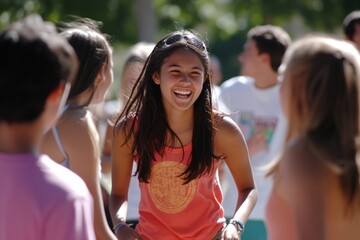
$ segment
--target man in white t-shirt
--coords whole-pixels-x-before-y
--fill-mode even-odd
[[[260,223],[262,229],[248,228],[245,234],[250,234],[252,239],[266,239],[266,232],[264,222],[264,215],[265,207],[272,185],[272,179],[265,179],[265,175],[264,166],[270,162],[280,151],[285,138],[286,123],[281,109],[279,89],[280,85],[277,72],[282,60],[284,54],[291,41],[290,37],[282,28],[271,25],[264,25],[252,28],[248,33],[243,52],[239,55],[239,59],[241,66],[241,76],[234,77],[224,82],[221,86],[220,93],[220,97],[228,109],[231,116],[237,123],[240,127],[247,141],[251,164],[258,194],[258,198],[257,203],[250,216],[250,219]],[[236,186],[231,177],[226,178],[229,182],[229,186],[224,198],[223,203],[226,217],[231,217],[234,213],[237,202]],[[256,231],[258,235],[262,232],[264,237],[258,236],[253,235]],[[231,174],[227,168],[227,175]]]

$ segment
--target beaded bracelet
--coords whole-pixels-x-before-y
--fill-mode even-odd
[[[230,219],[229,224],[233,224],[236,228],[240,236],[241,233],[242,234],[245,228],[245,225],[239,220],[234,219]]]

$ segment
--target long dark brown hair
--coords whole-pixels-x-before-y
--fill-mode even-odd
[[[68,99],[72,99],[87,90],[90,89],[92,93],[86,103],[79,107],[85,107],[89,105],[95,93],[96,87],[94,84],[97,75],[100,69],[104,64],[108,64],[111,57],[112,51],[109,40],[109,36],[106,34],[101,32],[102,23],[88,18],[82,18],[74,17],[74,21],[61,23],[59,24],[60,34],[66,38],[75,51],[80,63],[77,76],[71,87]]]
[[[154,73],[159,72],[164,60],[179,49],[186,49],[195,53],[201,61],[205,70],[205,77],[200,95],[194,104],[194,125],[193,129],[191,161],[182,176],[186,183],[212,171],[213,163],[213,131],[214,127],[211,97],[211,88],[209,76],[209,56],[204,43],[199,37],[192,32],[187,30],[182,30],[171,33],[159,41],[156,45],[145,63],[144,67],[130,95],[129,101],[126,104],[124,109],[116,121],[114,134],[116,134],[117,127],[122,119],[124,124],[124,131],[126,138],[124,144],[134,135],[134,141],[132,147],[133,154],[138,156],[137,174],[140,181],[148,182],[151,172],[151,161],[155,161],[154,152],[158,152],[162,156],[167,141],[166,136],[168,131],[171,135],[171,140],[173,144],[175,139],[179,140],[183,148],[183,144],[175,133],[168,124],[162,100],[160,86],[155,84],[152,77]]]

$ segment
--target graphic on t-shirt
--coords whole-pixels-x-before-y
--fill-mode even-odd
[[[255,116],[253,112],[249,111],[242,111],[244,112],[239,112],[236,121],[240,127],[243,133],[245,138],[248,139],[258,130],[263,131],[264,135],[265,135],[267,140],[266,141],[267,145],[270,145],[275,130],[277,125],[278,119],[277,117],[271,116]]]
[[[252,127],[253,123],[252,124],[253,117],[253,113],[251,112],[247,112],[243,111],[245,112],[239,112],[237,115],[237,119],[235,119],[239,127],[240,127],[245,138],[245,139],[249,139],[251,135],[252,131]]]
[[[184,185],[183,180],[178,176],[183,173],[186,168],[186,165],[176,162],[168,161],[153,165],[152,172],[150,179],[150,183],[148,184],[148,188],[152,199],[156,207],[161,211],[170,214],[178,213],[185,209],[194,197],[196,191],[197,181],[198,180],[194,180]]]

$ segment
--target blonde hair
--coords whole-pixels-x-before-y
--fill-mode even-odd
[[[303,140],[310,148],[318,156],[339,173],[342,188],[350,203],[359,193],[359,175],[356,160],[357,147],[356,140],[359,135],[359,92],[360,70],[360,57],[355,47],[344,41],[325,36],[309,36],[295,42],[288,50],[284,58],[283,64],[285,68],[284,79],[288,84],[289,97],[286,111],[289,123],[286,143],[296,134],[298,138]],[[272,166],[269,175],[276,174],[281,160],[281,156]]]

